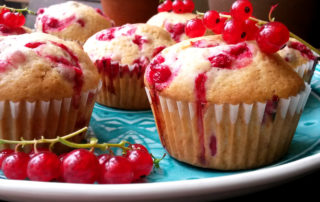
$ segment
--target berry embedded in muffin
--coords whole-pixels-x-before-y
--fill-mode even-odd
[[[145,83],[156,122],[161,141],[171,156],[181,161],[202,167],[226,170],[233,170],[254,168],[269,164],[283,156],[288,149],[304,105],[310,92],[310,87],[305,85],[303,81],[279,55],[275,54],[269,55],[262,52],[254,41],[246,41],[234,44],[227,44],[220,35],[192,39],[181,42],[165,49],[152,60],[145,73]]]
[[[78,2],[72,1],[67,2],[53,5],[46,8],[40,8],[37,13],[37,19],[36,17],[35,27],[36,31],[39,31],[57,36],[64,39],[73,40],[78,42],[82,44],[91,36],[95,33],[103,29],[108,28],[112,26],[112,20],[105,16],[103,14],[99,9],[95,9],[91,7]]]
[[[143,79],[144,72],[151,59],[164,49],[166,47],[175,43],[171,38],[169,33],[158,27],[146,24],[127,24],[120,27],[116,27],[101,31],[90,37],[84,45],[84,49],[96,66],[101,75],[103,86],[98,98],[98,102],[107,106],[125,109],[146,109],[150,107],[145,93]]]

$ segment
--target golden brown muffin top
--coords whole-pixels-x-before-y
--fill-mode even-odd
[[[117,62],[121,65],[127,65],[131,67],[138,61],[148,64],[151,59],[165,48],[175,43],[171,38],[169,33],[159,27],[141,23],[136,24],[127,24],[120,27],[114,27],[109,29],[103,30],[90,37],[84,45],[84,49],[94,63],[98,60],[109,58],[113,61]]]
[[[150,64],[146,69],[145,78],[145,83],[147,87],[155,90],[161,95],[178,100],[187,101],[194,101],[198,100],[206,102],[206,101],[218,104],[227,103],[234,104],[245,103],[264,102],[271,99],[275,96],[282,98],[287,98],[295,95],[304,89],[304,82],[278,54],[268,55],[261,52],[255,42],[251,41],[244,42],[233,45],[226,44],[222,39],[220,35],[214,36],[207,36],[184,41],[163,50]]]
[[[79,93],[97,88],[99,80],[99,76],[97,71],[93,64],[87,55],[82,49],[80,45],[74,42],[69,41],[65,41],[54,36],[42,33],[25,34],[3,37],[0,41],[0,100],[23,101],[49,100],[70,97]]]
[[[101,11],[81,3],[73,1],[69,1],[62,3],[53,5],[46,8],[42,8],[38,10],[38,12],[35,24],[35,30],[38,31],[55,35],[61,38],[70,40],[77,41],[82,44],[91,36],[95,33],[101,30],[108,28],[112,26],[112,20],[103,15]]]
[[[306,46],[297,40],[293,38],[290,38],[290,39],[285,47],[279,51],[278,52],[281,57],[285,59],[285,61],[289,64],[294,68],[295,68],[304,64],[305,64],[311,60],[313,60],[316,58],[315,57],[311,50]]]

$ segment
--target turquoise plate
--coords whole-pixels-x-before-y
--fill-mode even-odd
[[[44,200],[52,199],[63,200],[76,199],[77,201],[94,200],[114,201],[131,199],[140,200],[166,200],[180,198],[191,200],[194,195],[197,200],[208,199],[217,199],[239,195],[241,189],[241,194],[251,192],[260,188],[266,188],[294,177],[319,168],[320,166],[320,98],[316,92],[320,93],[320,66],[318,65],[312,81],[313,91],[310,96],[297,128],[294,138],[287,155],[279,161],[271,165],[262,168],[251,170],[232,172],[225,172],[198,168],[179,162],[167,155],[160,163],[161,169],[155,169],[152,174],[147,177],[144,182],[124,185],[92,185],[61,183],[50,182],[50,183],[8,180],[0,173],[0,195],[10,199],[18,200],[23,199],[46,199]],[[105,141],[115,143],[125,140],[134,143],[140,143],[145,145],[155,157],[160,157],[166,152],[160,142],[157,132],[153,116],[151,111],[129,111],[117,110],[109,108],[96,104],[93,113],[92,119],[90,125],[90,133],[96,135],[100,141]],[[37,196],[32,195],[33,190],[37,190]]]

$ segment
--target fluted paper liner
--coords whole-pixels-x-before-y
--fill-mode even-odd
[[[309,85],[311,81],[311,79],[312,77],[315,69],[316,63],[314,60],[309,60],[308,62],[293,69],[298,73],[298,74],[300,77],[304,79],[304,81],[308,83]]]
[[[218,104],[208,103],[204,105],[202,118],[197,115],[197,103],[180,101],[175,100],[160,96],[153,98],[148,89],[146,90],[155,118],[161,142],[171,156],[179,160],[196,166],[224,170],[234,170],[254,168],[269,164],[284,156],[288,150],[299,120],[311,90],[310,86],[306,84],[306,89],[295,96],[279,100],[273,114],[268,114],[267,103],[241,104],[236,105],[228,104]],[[202,128],[203,132],[199,131],[199,124],[204,126]]]
[[[37,101],[33,102],[23,101],[18,102],[8,101],[0,101],[0,139],[19,140],[22,138],[26,140],[38,139],[42,137],[47,138],[55,138],[58,136],[63,136],[82,128],[88,125],[91,117],[92,112],[99,88],[93,90],[81,93],[80,95],[67,98],[50,100],[51,101]],[[72,141],[79,142],[84,138],[82,134],[73,138]],[[15,145],[0,145],[3,148],[13,147]]]
[[[150,105],[144,88],[143,73],[141,75],[131,72],[126,73],[122,73],[119,71],[117,75],[114,75],[114,78],[110,79],[107,75],[102,75],[102,83],[103,81],[102,89],[99,94],[97,100],[98,103],[111,107],[122,109],[140,110],[141,109],[150,109]],[[113,90],[108,89],[111,85],[113,86]],[[111,62],[114,64],[117,62]],[[128,69],[131,69],[130,65]]]

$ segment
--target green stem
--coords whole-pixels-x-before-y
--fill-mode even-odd
[[[0,6],[0,10],[4,8],[6,8],[13,12],[20,12],[18,13],[27,12],[29,14],[36,15],[36,12],[29,10],[29,8],[27,7],[20,9],[8,7],[4,5],[2,6]]]
[[[85,127],[81,129],[68,135],[62,137],[58,137],[53,139],[45,139],[42,137],[41,139],[37,140],[20,140],[22,141],[16,140],[10,140],[0,139],[0,144],[20,144],[24,146],[25,145],[39,143],[54,143],[59,142],[60,139],[64,139],[62,140],[68,139],[77,135],[81,133],[86,131],[89,128]]]

